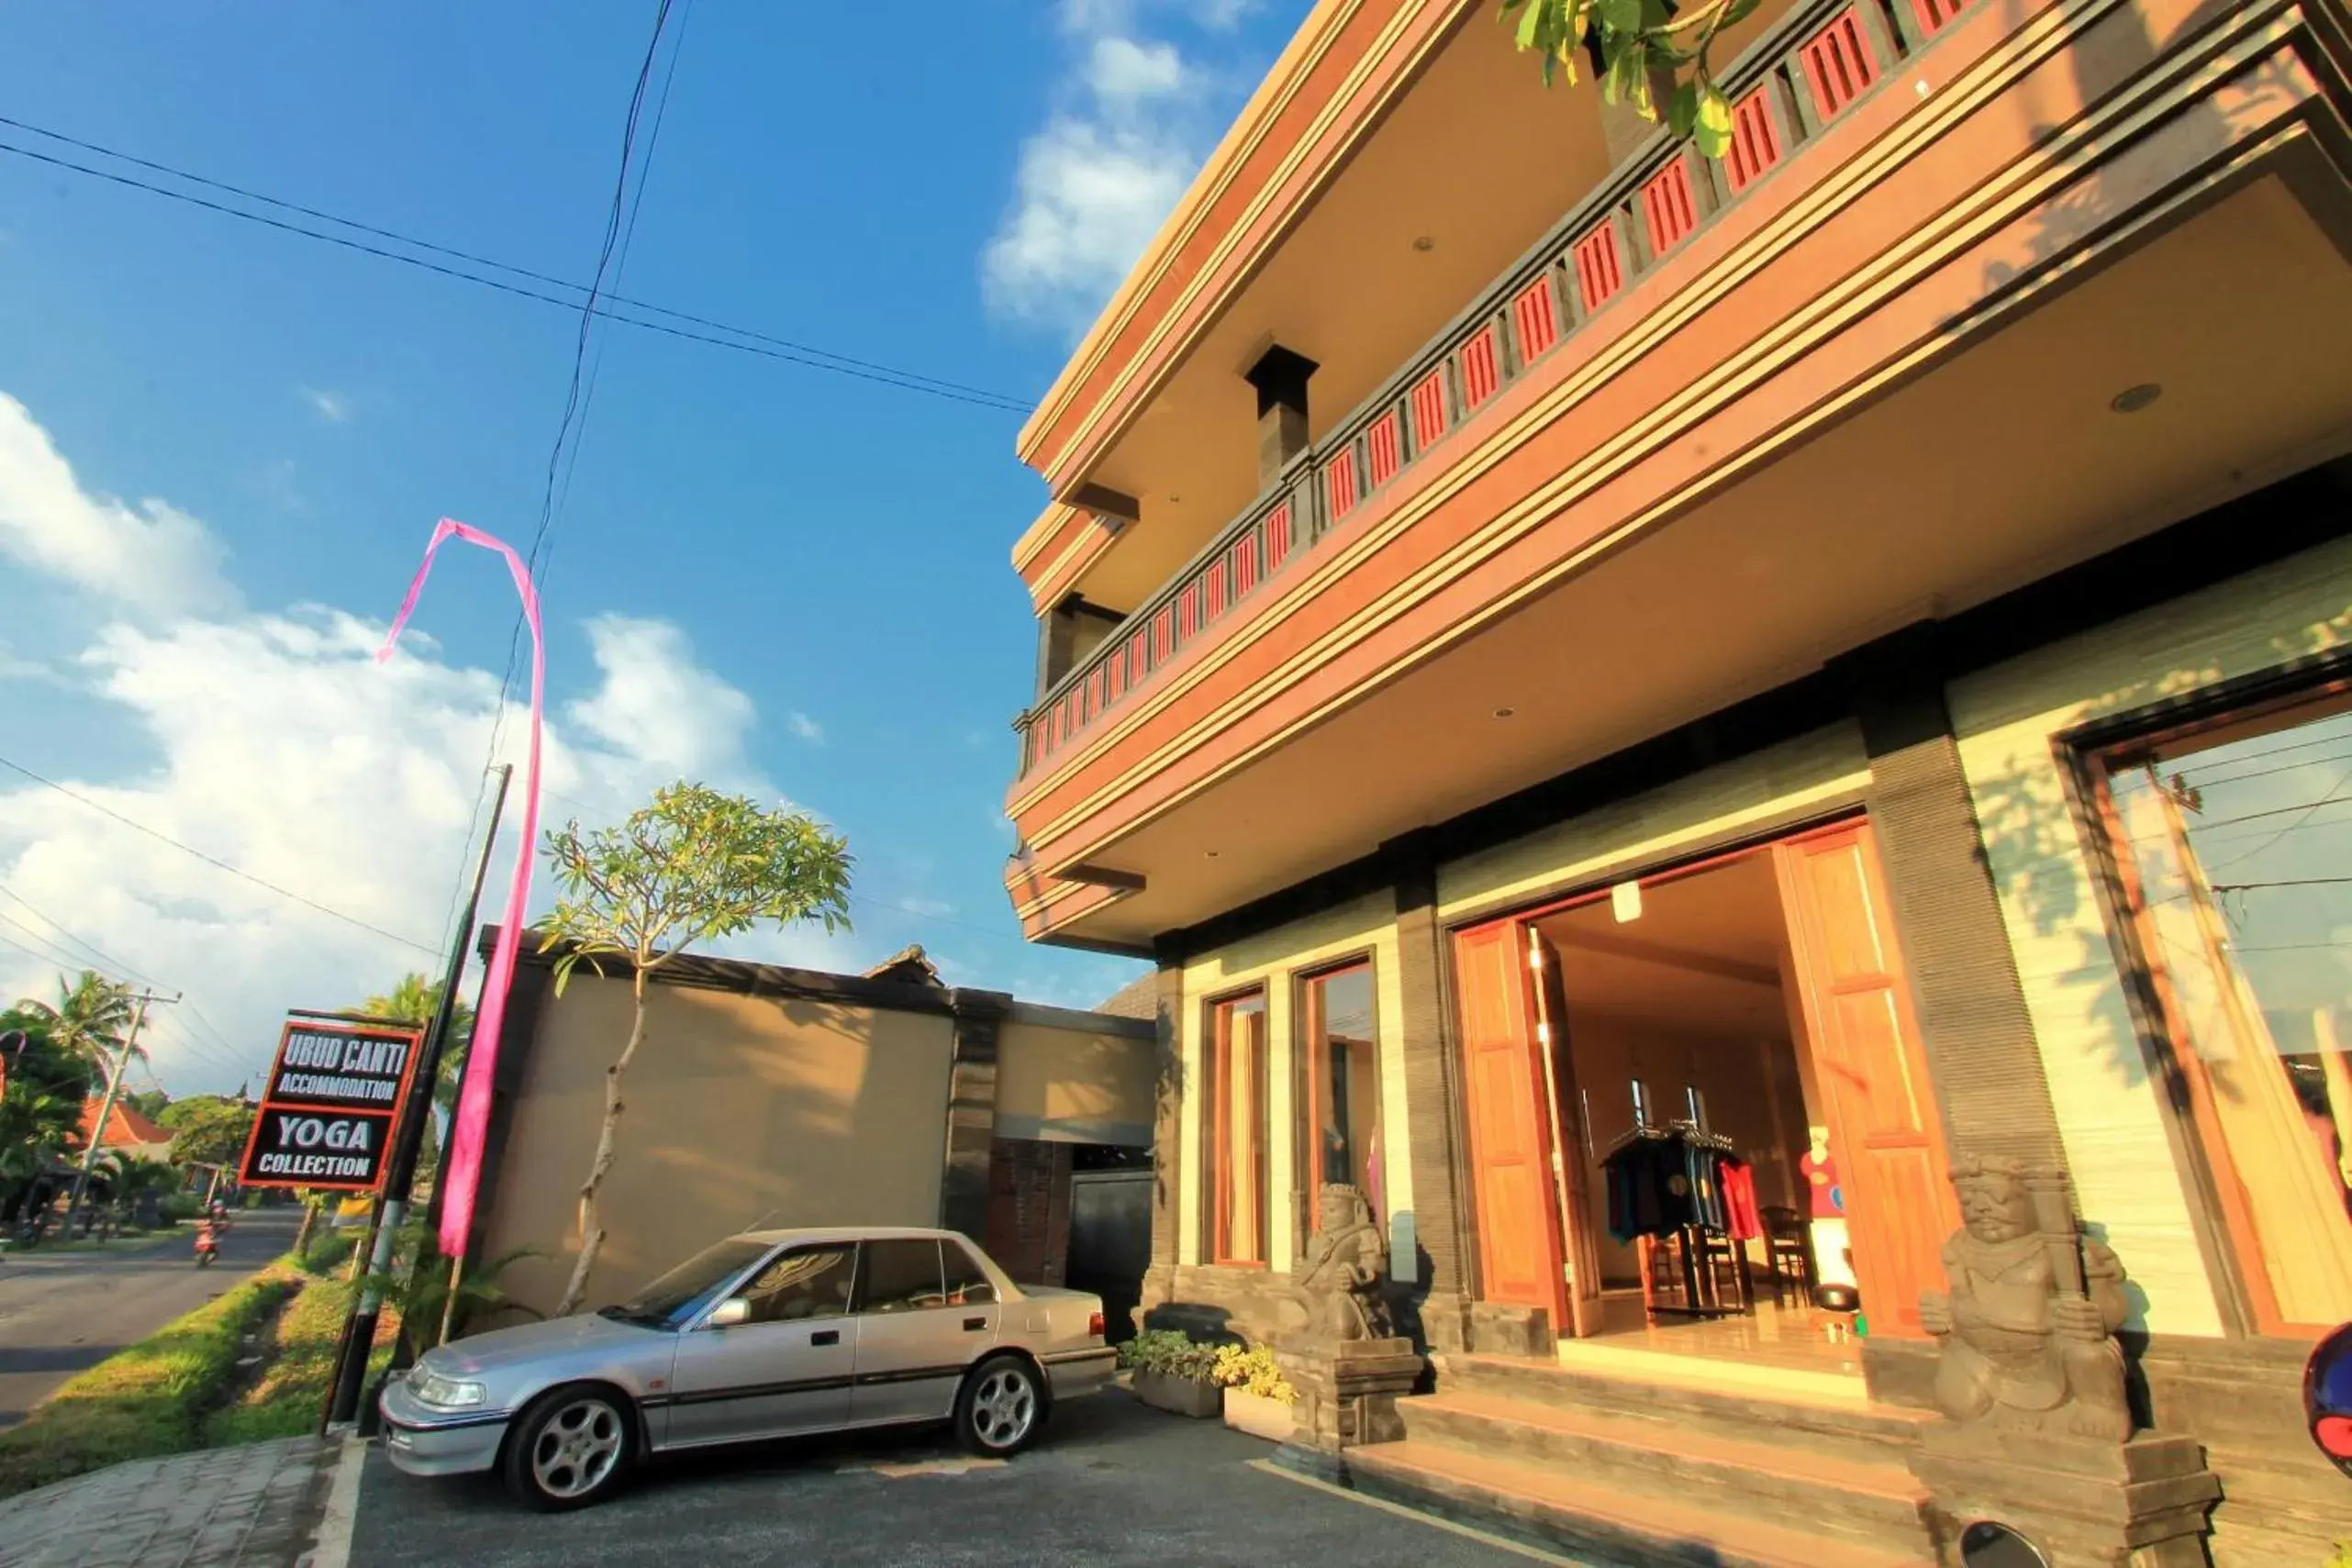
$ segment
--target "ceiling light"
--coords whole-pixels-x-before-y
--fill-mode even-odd
[[[1492,717],[1499,720],[1510,719],[1515,716],[1515,708],[1509,706],[1499,706],[1493,710]]]
[[[1219,858],[1221,851],[1212,849],[1204,851],[1204,858],[1213,860]]]
[[[1411,242],[1413,250],[1424,253],[1433,250],[1436,241],[1432,236],[1423,235],[1415,238]]]
[[[2151,383],[2134,385],[2116,395],[2111,401],[2111,409],[2120,414],[2132,414],[2144,410],[2158,400],[2163,390],[2159,384]]]

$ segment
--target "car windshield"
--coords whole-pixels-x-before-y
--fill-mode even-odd
[[[692,1318],[741,1273],[773,1250],[769,1243],[736,1239],[715,1244],[640,1290],[630,1300],[601,1309],[600,1316],[651,1327],[678,1329]]]

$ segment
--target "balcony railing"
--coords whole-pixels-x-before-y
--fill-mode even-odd
[[[1474,304],[1208,544],[1017,720],[1023,776],[1100,724],[1211,627],[1310,554],[1330,530],[1420,461],[1436,443],[1612,305],[1633,282],[1679,248],[1931,43],[1977,0],[1810,0],[1794,7],[1718,77],[1733,106],[1731,148],[1715,162],[1662,133],[1608,177]]]

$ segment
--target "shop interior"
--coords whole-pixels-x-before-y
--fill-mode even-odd
[[[1759,852],[1579,905],[1532,923],[1549,948],[1557,979],[1544,996],[1563,1112],[1556,1124],[1585,1168],[1585,1222],[1598,1242],[1603,1287],[1600,1341],[1765,1366],[1859,1374],[1851,1260],[1823,1098],[1790,970],[1785,914],[1770,853]],[[1708,1199],[1692,1213],[1675,1207],[1691,1172]],[[1666,1195],[1651,1202],[1645,1182]]]

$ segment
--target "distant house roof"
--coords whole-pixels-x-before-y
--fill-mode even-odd
[[[1156,972],[1147,972],[1097,1006],[1095,1011],[1111,1016],[1150,1020],[1156,1020],[1158,999],[1157,994],[1158,979]]]
[[[937,968],[919,943],[909,946],[879,965],[864,972],[864,978],[939,986],[943,983]]]
[[[170,1144],[174,1135],[126,1103],[117,1101],[107,1120],[106,1135],[96,1140],[99,1148],[139,1148]],[[81,1135],[84,1147],[89,1143],[104,1103],[102,1097],[93,1096],[85,1100],[81,1121]]]

